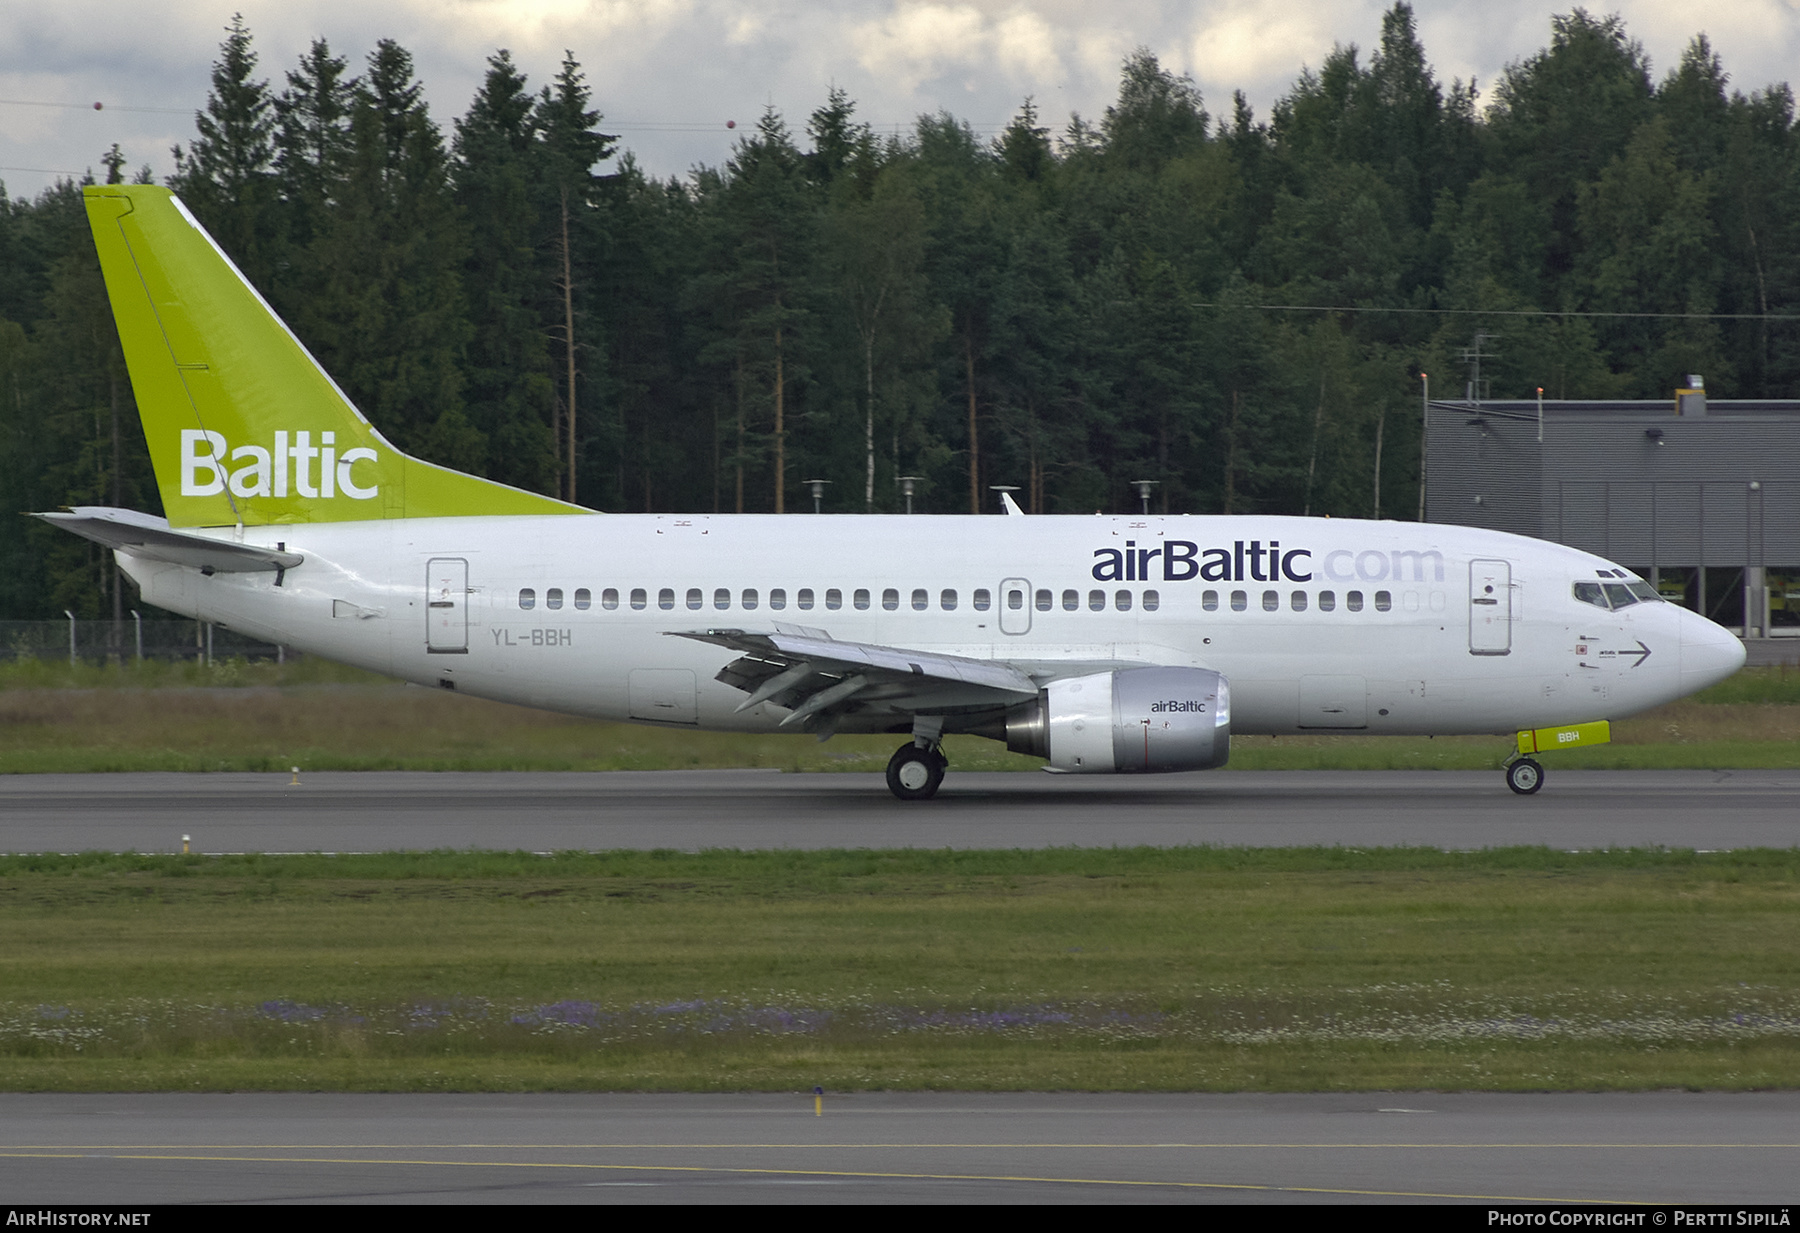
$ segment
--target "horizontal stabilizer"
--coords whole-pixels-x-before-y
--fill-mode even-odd
[[[106,507],[76,507],[65,511],[32,515],[109,548],[122,550],[141,558],[197,568],[207,572],[279,572],[299,566],[304,558],[299,554],[172,529],[164,518],[129,510]]]

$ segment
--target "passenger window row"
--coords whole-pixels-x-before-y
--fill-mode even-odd
[[[790,593],[784,588],[770,589],[765,596],[755,588],[746,588],[736,597],[739,608],[752,611],[766,604],[770,610],[784,610],[789,607]],[[1123,588],[1111,593],[1095,588],[1086,593],[1086,608],[1095,611],[1107,610],[1109,598],[1114,611],[1130,611],[1134,605],[1134,592]],[[933,596],[926,588],[913,588],[905,600],[914,612],[931,609]],[[703,588],[688,588],[681,600],[689,611],[707,608],[708,596]],[[937,592],[937,607],[943,611],[957,611],[961,601],[958,590],[948,587]],[[800,588],[792,594],[793,606],[800,610],[813,610],[819,598],[812,588]],[[970,594],[970,607],[984,613],[993,607],[992,591],[980,587]],[[880,605],[884,611],[898,611],[903,604],[900,589],[888,588],[881,592]],[[649,608],[650,595],[646,588],[631,588],[626,601],[633,611]],[[733,607],[733,592],[726,587],[711,591],[711,606],[718,611]],[[606,611],[621,607],[621,590],[609,587],[601,590],[599,606]],[[841,610],[844,606],[844,591],[831,587],[822,593],[825,610]],[[656,607],[664,611],[677,608],[677,591],[663,587],[656,594]],[[851,591],[851,608],[864,611],[872,607],[872,591],[861,588]],[[550,587],[543,595],[543,608],[556,611],[564,606],[564,590]],[[1033,597],[1037,611],[1053,611],[1056,599],[1051,589],[1038,589]],[[1063,590],[1060,603],[1065,610],[1076,611],[1082,607],[1082,594],[1075,589]],[[539,603],[536,588],[522,588],[517,599],[521,610],[534,610]],[[590,589],[581,587],[573,592],[573,608],[585,611],[593,605]],[[1157,611],[1161,605],[1158,591],[1148,589],[1141,594],[1141,605],[1144,611]],[[1023,590],[1008,590],[1005,601],[1010,609],[1023,610],[1026,601]]]
[[[1271,612],[1281,610],[1282,598],[1280,591],[1271,589],[1261,592],[1260,601],[1262,610]],[[1345,593],[1342,598],[1344,610],[1352,612],[1363,611],[1365,604],[1364,594],[1357,589]],[[1288,607],[1295,612],[1306,611],[1311,601],[1308,591],[1294,590],[1288,595]],[[1316,593],[1317,610],[1327,612],[1334,611],[1338,605],[1337,592],[1327,590]],[[1229,593],[1230,610],[1240,612],[1248,610],[1250,598],[1246,591],[1236,590]],[[1383,589],[1373,594],[1373,606],[1376,611],[1386,612],[1392,609],[1392,593]],[[1206,589],[1201,598],[1203,611],[1216,611],[1220,606],[1220,592]]]
[[[1621,584],[1575,583],[1575,598],[1598,607],[1615,609],[1658,598],[1646,583]],[[1130,589],[1081,591],[1071,588],[1060,592],[1060,607],[1066,611],[1091,610],[1131,611],[1135,595]],[[789,607],[789,593],[783,588],[770,589],[765,597],[756,588],[746,588],[737,596],[740,608],[753,611],[764,604],[773,611]],[[1057,606],[1058,597],[1051,589],[1036,589],[1033,600],[1036,611],[1049,612]],[[818,603],[813,588],[801,588],[792,594],[794,608],[811,611]],[[914,588],[907,598],[912,611],[927,611],[931,606],[931,594],[926,588]],[[687,610],[701,610],[708,605],[704,589],[688,588],[682,598]],[[549,611],[564,608],[565,590],[555,587],[545,590],[542,606]],[[937,605],[943,611],[957,611],[960,601],[957,590],[948,588],[938,592]],[[1286,599],[1291,611],[1306,611],[1313,599],[1306,590],[1293,590]],[[984,612],[992,608],[992,594],[987,588],[977,588],[970,597],[973,610]],[[1271,612],[1282,609],[1282,593],[1272,589],[1260,593],[1261,610]],[[606,587],[600,593],[600,608],[613,611],[621,606],[621,590]],[[1342,607],[1351,613],[1363,610],[1366,601],[1363,592],[1355,590],[1343,594]],[[733,606],[733,593],[727,588],[713,589],[710,606],[725,611]],[[887,587],[881,594],[881,609],[894,612],[902,606],[901,591]],[[646,609],[650,602],[646,588],[633,588],[625,601],[633,611]],[[836,611],[844,607],[844,591],[831,587],[824,592],[823,608]],[[1231,611],[1244,612],[1251,606],[1248,591],[1231,590],[1228,601]],[[590,589],[577,587],[570,598],[574,609],[584,611],[593,607]],[[1327,612],[1336,610],[1339,600],[1336,591],[1317,592],[1316,609]],[[860,588],[851,593],[851,606],[858,611],[872,607],[872,591]],[[655,605],[663,611],[678,607],[674,588],[660,588]],[[1137,599],[1144,611],[1160,610],[1158,590],[1144,590]],[[1208,612],[1219,610],[1222,593],[1208,589],[1201,594],[1201,607]],[[524,610],[536,609],[539,597],[533,587],[519,591],[519,607]],[[1392,608],[1392,593],[1384,590],[1373,593],[1373,608],[1384,613]],[[1008,590],[1007,607],[1021,611],[1026,603],[1023,590]]]

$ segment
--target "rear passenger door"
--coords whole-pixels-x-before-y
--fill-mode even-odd
[[[467,654],[468,645],[467,598],[468,592],[468,566],[465,558],[435,558],[428,561],[427,600],[427,653]]]

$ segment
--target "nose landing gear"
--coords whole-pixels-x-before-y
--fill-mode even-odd
[[[1544,778],[1543,767],[1531,758],[1521,758],[1508,764],[1505,771],[1507,785],[1515,794],[1528,795],[1536,793],[1542,786]]]
[[[1504,768],[1507,785],[1516,795],[1531,795],[1540,790],[1544,779],[1544,768],[1530,755],[1583,746],[1602,744],[1610,742],[1610,724],[1606,719],[1565,726],[1522,730],[1517,732],[1515,753],[1510,756]]]
[[[937,747],[922,747],[912,741],[896,751],[888,763],[886,777],[890,791],[901,800],[926,800],[935,795],[944,778],[947,760]]]

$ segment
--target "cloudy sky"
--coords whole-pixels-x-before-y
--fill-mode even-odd
[[[653,174],[672,175],[725,159],[734,136],[727,123],[750,124],[771,104],[798,130],[834,83],[856,100],[860,117],[884,130],[907,126],[920,113],[945,110],[985,132],[998,131],[1028,94],[1055,128],[1073,112],[1097,118],[1113,96],[1122,59],[1140,44],[1197,80],[1214,114],[1226,113],[1233,89],[1243,89],[1262,117],[1305,66],[1317,66],[1336,44],[1375,45],[1389,0],[1113,0],[1104,6],[1077,0],[373,0],[59,0],[55,4],[17,0],[0,6],[0,177],[11,195],[34,195],[58,176],[99,167],[99,156],[116,140],[134,168],[147,162],[160,177],[171,169],[170,145],[190,140],[225,26],[240,11],[254,37],[262,74],[276,82],[316,37],[358,62],[379,38],[394,38],[412,52],[436,117],[445,129],[466,107],[495,48],[508,48],[535,85],[554,75],[566,47],[584,66],[607,125]],[[1800,46],[1800,0],[1738,0],[1712,8],[1669,0],[1622,0],[1591,11],[1620,13],[1661,77],[1696,33],[1707,33],[1738,88],[1750,90],[1790,78]],[[1441,81],[1475,78],[1485,89],[1505,67],[1548,43],[1551,15],[1571,8],[1529,0],[1415,0],[1422,40]]]

